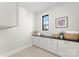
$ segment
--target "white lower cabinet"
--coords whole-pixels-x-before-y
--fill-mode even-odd
[[[66,54],[66,52],[65,52],[67,48],[65,47],[65,43],[67,42],[60,40],[58,40],[58,55],[63,56],[67,55]]]
[[[39,46],[39,40],[42,38],[35,36],[33,36],[33,44],[37,46]]]
[[[47,42],[46,38],[35,36],[33,36],[33,44],[41,48],[46,49],[46,44],[47,46],[46,42]]]
[[[47,42],[47,38],[40,37],[42,38],[39,40],[39,47],[45,49],[46,49]]]
[[[47,50],[55,54],[57,54],[57,40],[55,39],[47,39]]]
[[[66,57],[78,57],[79,55],[79,43],[75,42],[67,41],[62,40],[58,40],[58,55]]]
[[[79,57],[79,43],[75,42],[68,41],[64,40],[61,40],[57,39],[59,40],[51,38],[47,38],[43,37],[33,36],[33,44],[39,47],[49,51],[60,56],[67,57]]]
[[[42,37],[33,36],[33,41],[34,45],[38,46],[39,47],[49,51],[53,53],[57,54],[57,40],[55,39],[53,39]]]

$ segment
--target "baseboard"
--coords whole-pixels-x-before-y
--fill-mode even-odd
[[[14,54],[19,52],[24,49],[32,46],[32,44],[27,44],[29,45],[21,47],[11,50],[12,51],[8,51],[2,54],[0,54],[0,57],[8,57]]]

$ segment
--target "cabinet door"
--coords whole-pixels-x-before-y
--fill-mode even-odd
[[[41,38],[42,37],[36,37],[36,44],[35,45],[39,47],[39,42]]]
[[[5,26],[16,26],[16,3],[14,2],[0,2],[0,25]]]
[[[40,40],[39,38],[39,47],[45,49],[46,49],[46,44],[47,40],[46,39],[48,38],[44,38],[42,36]]]
[[[38,47],[40,47],[41,49],[42,45],[42,38],[40,36],[40,39],[38,41]]]
[[[66,56],[66,49],[67,51],[66,45],[66,41],[60,40],[58,40],[58,55],[61,56]]]
[[[43,48],[42,45],[43,47],[43,42],[42,38],[40,38],[38,43],[38,47]]]
[[[55,39],[48,39],[47,42],[47,50],[53,53],[57,54],[57,40]]]
[[[58,55],[62,56],[67,57],[79,56],[79,51],[78,53],[79,47],[79,43],[73,42],[68,41],[58,40]]]
[[[57,54],[57,41],[58,40],[54,39],[49,40],[51,41],[51,50],[49,50],[53,53]]]
[[[33,44],[37,46],[38,46],[39,41],[38,40],[39,37],[33,36]]]
[[[49,39],[47,39],[47,50],[50,51],[51,51],[51,40]]]
[[[78,58],[79,55],[79,43],[75,42],[66,41],[66,46],[65,44],[66,50],[66,55],[64,56],[73,57],[77,56]]]
[[[33,44],[36,45],[36,36],[33,36]]]
[[[42,48],[44,49],[48,48],[46,47],[47,43],[47,39],[49,38],[42,38]]]

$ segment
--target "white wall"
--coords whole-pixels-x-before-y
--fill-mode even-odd
[[[36,14],[36,20],[35,25],[36,23],[36,29],[34,30],[39,31],[43,34],[50,35],[54,32],[68,31],[66,30],[71,31],[79,31],[79,3],[62,3],[62,4],[49,8],[40,12]],[[64,16],[68,16],[68,28],[56,28],[55,25],[55,18],[64,17]],[[41,20],[42,20],[41,16],[45,14],[49,14],[49,31],[42,31],[42,30],[41,27],[42,29],[41,24]]]
[[[19,15],[18,13],[19,17],[19,26],[7,29],[3,30],[0,30],[0,55],[4,53],[12,50],[20,47],[26,46],[30,44],[32,44],[32,37],[33,25],[33,21],[34,19],[33,14],[28,11],[22,7],[23,6],[18,5],[18,9],[19,7],[18,11]],[[18,21],[18,18],[17,19]]]

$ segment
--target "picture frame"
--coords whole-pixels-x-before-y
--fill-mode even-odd
[[[60,17],[55,19],[55,22],[56,28],[68,28],[68,16],[64,16],[66,17]]]

